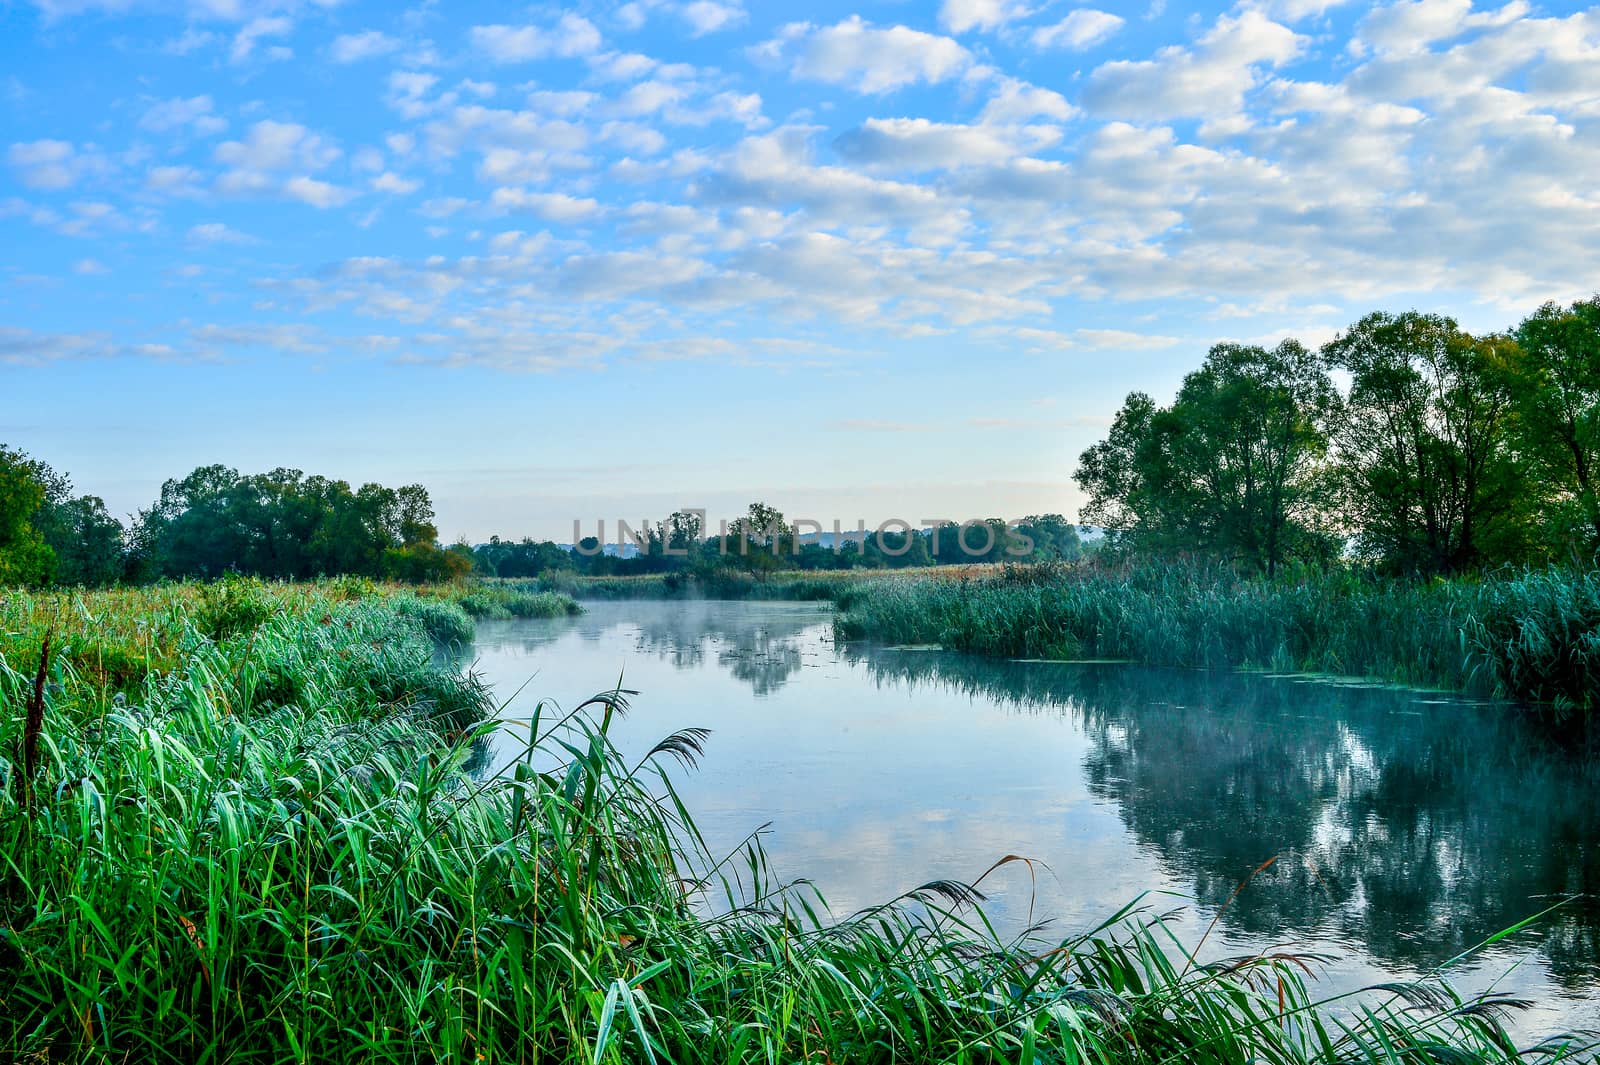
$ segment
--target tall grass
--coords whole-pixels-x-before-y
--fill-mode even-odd
[[[1246,668],[1359,675],[1401,683],[1496,695],[1546,704],[1561,710],[1592,710],[1600,696],[1600,573],[1552,570],[1506,573],[1479,580],[1419,582],[1371,580],[1343,570],[1274,581],[1240,578],[1230,571],[1201,565],[1145,565],[1114,568],[1087,567],[1039,574],[1019,569],[999,578],[949,583],[893,581],[847,589],[835,598],[842,610],[835,627],[842,638],[902,643],[938,643],[953,649],[1006,657],[1123,658],[1149,663],[1215,669]]]
[[[568,594],[557,591],[532,591],[479,582],[455,598],[455,602],[468,614],[477,619],[548,618],[572,616],[582,612],[581,606]]]
[[[1459,1001],[1438,983],[1375,987],[1334,1009],[1312,1001],[1306,959],[1283,954],[1203,962],[1184,952],[1157,913],[1132,906],[1096,929],[1061,940],[1001,939],[983,918],[981,883],[930,882],[883,906],[835,920],[809,885],[776,883],[755,843],[730,855],[710,855],[672,787],[671,768],[700,758],[706,734],[690,729],[663,738],[642,761],[625,761],[611,741],[631,693],[609,691],[565,712],[544,703],[527,722],[498,724],[483,686],[441,664],[420,615],[402,599],[342,599],[332,588],[256,588],[272,609],[255,623],[211,632],[203,594],[190,589],[12,600],[0,606],[0,747],[5,778],[0,803],[0,1046],[22,1060],[105,1062],[1139,1062],[1554,1061],[1588,1052],[1577,1040],[1550,1040],[1519,1053],[1501,1025],[1502,1000]],[[16,759],[48,631],[60,650],[46,660],[37,765],[27,777]],[[475,777],[472,763],[494,729],[513,729],[523,754],[497,776]],[[132,682],[102,666],[110,631],[149,666]]]

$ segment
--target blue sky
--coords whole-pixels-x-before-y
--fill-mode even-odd
[[[573,519],[657,518],[682,505],[730,515],[753,497],[823,522],[1075,512],[1074,461],[1133,388],[1167,398],[1215,340],[1322,342],[1368,309],[1439,309],[1476,329],[1506,328],[1541,301],[1589,295],[1600,283],[1600,7],[1531,2],[1260,0],[1084,5],[1037,0],[786,4],[669,0],[551,6],[475,3],[367,4],[329,0],[12,0],[0,9],[0,440],[45,458],[122,515],[149,503],[164,478],[219,460],[251,472],[286,465],[358,481],[423,482],[433,491],[443,535],[569,537]]]

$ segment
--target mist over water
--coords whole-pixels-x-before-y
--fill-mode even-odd
[[[1600,809],[1595,738],[1552,737],[1512,708],[1375,685],[1136,667],[979,659],[930,650],[835,645],[826,605],[699,601],[592,603],[578,619],[481,623],[472,657],[508,703],[507,719],[525,718],[539,699],[567,707],[617,683],[640,692],[612,734],[631,757],[682,726],[713,729],[702,768],[675,777],[713,852],[731,850],[760,825],[775,876],[813,880],[839,915],[936,878],[973,879],[1007,853],[1039,860],[1033,870],[1014,864],[983,883],[996,923],[1009,934],[1048,918],[1040,935],[1049,939],[1094,925],[1143,892],[1153,910],[1184,909],[1178,926],[1190,947],[1204,936],[1207,959],[1273,946],[1338,958],[1321,976],[1324,993],[1426,973],[1522,919],[1567,898],[1560,910],[1449,970],[1464,992],[1494,987],[1537,1003],[1513,1024],[1524,1031],[1600,1026]],[[514,755],[516,733],[507,732],[491,762]]]

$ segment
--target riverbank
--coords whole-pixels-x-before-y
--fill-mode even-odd
[[[7,869],[0,893],[0,1042],[17,1056],[69,1061],[204,1060],[225,1048],[228,1061],[1101,1061],[1381,1061],[1446,1056],[1469,1061],[1517,1061],[1488,1004],[1458,1005],[1439,985],[1389,986],[1359,996],[1368,1013],[1314,1004],[1301,959],[1279,953],[1202,966],[1183,956],[1153,912],[1132,905],[1092,932],[1060,941],[997,941],[981,918],[981,886],[935,881],[867,912],[832,921],[813,890],[770,883],[758,848],[729,860],[704,853],[689,811],[673,800],[670,769],[700,757],[702,735],[690,728],[662,738],[643,763],[622,761],[611,739],[625,725],[628,693],[605,694],[565,712],[547,704],[521,727],[526,754],[513,772],[484,780],[469,773],[495,723],[492,693],[437,655],[434,637],[457,639],[472,621],[458,603],[337,582],[296,586],[238,583],[70,595],[0,595],[0,756],[5,757],[0,836]]]
[[[1140,564],[1117,567],[1086,566],[1042,572],[1018,569],[989,579],[951,582],[896,581],[859,585],[836,596],[838,637],[898,644],[934,644],[971,653],[1015,658],[1126,659],[1154,665],[1336,674],[1506,698],[1549,707],[1558,714],[1590,711],[1600,699],[1600,573],[1557,570],[1510,571],[1487,578],[1421,582],[1368,579],[1347,571],[1309,573],[1275,581],[1241,578],[1226,569],[1197,565]]]
[[[754,572],[716,568],[630,576],[585,576],[560,572],[535,579],[483,579],[479,584],[525,591],[557,591],[581,600],[698,599],[796,601],[833,601],[851,589],[874,583],[909,581],[941,582],[997,575],[1002,567],[986,564],[893,570],[870,569],[824,570],[781,570]]]

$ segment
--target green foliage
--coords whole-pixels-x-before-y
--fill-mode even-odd
[[[259,581],[231,575],[224,579],[202,587],[195,617],[197,628],[219,641],[238,634],[253,632],[271,616],[274,608]]]
[[[1356,532],[1358,550],[1396,571],[1411,573],[1452,573],[1527,557],[1522,529],[1529,487],[1523,483],[1507,436],[1513,409],[1501,381],[1514,342],[1504,337],[1475,338],[1462,332],[1451,318],[1413,313],[1369,315],[1327,346],[1328,356],[1352,375],[1347,411],[1337,432],[1346,511]]]
[[[40,585],[48,582],[55,568],[55,556],[37,526],[37,515],[49,496],[45,476],[47,469],[24,454],[0,445],[0,587],[20,585]]]
[[[425,598],[413,595],[395,596],[391,601],[392,608],[399,614],[415,623],[419,629],[433,639],[445,644],[463,647],[470,643],[475,633],[475,626],[472,618],[459,603],[435,598]]]
[[[420,582],[447,579],[465,571],[465,561],[438,548],[431,504],[426,490],[417,484],[394,489],[371,483],[354,490],[345,482],[279,468],[265,474],[243,476],[228,467],[217,465],[197,469],[183,479],[164,482],[158,502],[141,513],[131,534],[136,572],[142,577],[217,577],[232,571],[270,578],[293,579],[350,574]]]
[[[486,619],[532,618],[550,618],[577,615],[583,609],[570,595],[556,591],[529,591],[513,585],[493,585],[479,583],[468,592],[459,596],[456,601],[465,612],[475,618]]]
[[[1130,395],[1105,439],[1083,452],[1075,477],[1087,496],[1080,520],[1108,528],[1113,546],[1165,555],[1192,552],[1273,573],[1284,561],[1325,563],[1345,552],[1394,574],[1459,574],[1507,564],[1540,564],[1559,557],[1586,566],[1600,549],[1600,301],[1600,297],[1564,308],[1549,304],[1524,320],[1513,335],[1472,336],[1447,317],[1414,313],[1368,315],[1312,356],[1291,340],[1272,351],[1220,344],[1185,382],[1171,408],[1161,408],[1142,392]],[[1331,368],[1349,376],[1348,393],[1339,397],[1328,379]]]
[[[413,543],[399,548],[387,548],[383,553],[381,575],[388,579],[417,584],[456,580],[464,577],[471,571],[471,560],[456,552],[442,549],[431,543]]]
[[[1082,520],[1107,526],[1141,547],[1169,550],[1201,545],[1221,558],[1237,561],[1270,575],[1291,559],[1326,558],[1331,552],[1320,524],[1327,492],[1323,461],[1338,400],[1323,362],[1293,340],[1271,350],[1223,343],[1211,349],[1202,368],[1188,375],[1171,408],[1157,408],[1148,395],[1132,394],[1114,421],[1110,437],[1083,453],[1075,478],[1090,498]]]
[[[173,663],[124,698],[109,698],[71,654],[51,662],[33,803],[25,806],[12,785],[0,790],[0,988],[0,1045],[24,1061],[408,1062],[1036,1062],[1262,1063],[1554,1061],[1586,1052],[1580,1041],[1561,1037],[1520,1052],[1497,1020],[1502,1000],[1461,1001],[1436,982],[1383,984],[1333,1008],[1313,1000],[1306,972],[1318,960],[1280,953],[1207,964],[1181,950],[1163,919],[1132,905],[1089,932],[1057,940],[1000,938],[982,915],[982,882],[933,881],[864,912],[833,919],[814,889],[774,884],[757,844],[731,859],[707,854],[666,769],[700,757],[705,733],[690,728],[665,737],[642,759],[623,759],[613,742],[629,693],[607,692],[565,713],[545,703],[518,732],[522,754],[494,776],[471,775],[494,728],[486,691],[441,663],[398,599],[348,602],[311,590],[263,586],[277,610],[252,633],[215,642],[194,625],[189,590],[73,600],[112,631],[159,633],[147,652]],[[15,750],[35,657],[0,662],[0,753]],[[18,617],[33,640],[65,604],[39,600]]]
[[[1522,322],[1515,333],[1520,349],[1513,353],[1505,380],[1517,414],[1515,430],[1520,450],[1527,457],[1536,476],[1555,487],[1549,501],[1552,537],[1558,544],[1575,546],[1580,556],[1591,557],[1600,549],[1600,300],[1599,296],[1565,308],[1548,303]]]

